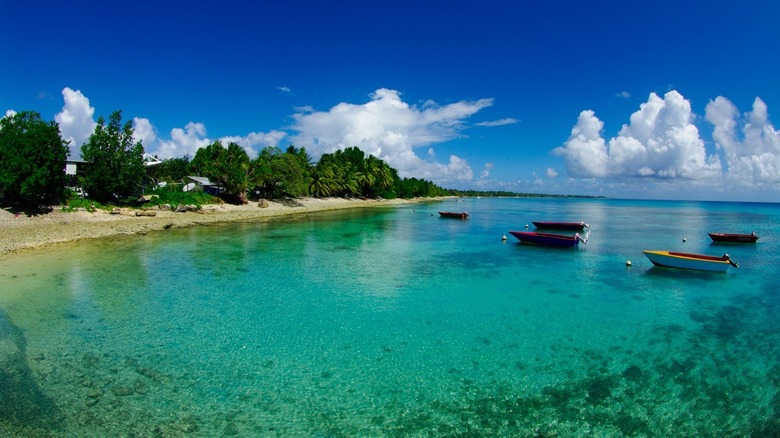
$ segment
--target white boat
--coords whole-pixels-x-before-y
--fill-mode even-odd
[[[713,256],[697,254],[676,252],[652,250],[644,250],[643,252],[648,259],[656,266],[684,269],[699,270],[719,272],[726,272],[730,266],[738,267],[738,264],[732,261],[727,254],[720,256]]]

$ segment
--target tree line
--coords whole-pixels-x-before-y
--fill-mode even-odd
[[[144,165],[142,143],[134,141],[132,122],[122,123],[121,111],[114,111],[107,120],[100,115],[94,131],[81,148],[82,159],[88,163],[88,170],[74,180],[65,175],[64,164],[69,155],[68,142],[62,139],[58,123],[44,121],[37,112],[27,111],[0,118],[0,198],[5,203],[33,206],[63,202],[68,196],[68,187],[79,186],[93,200],[105,203],[117,202],[157,188],[159,182],[177,183],[187,176],[205,176],[220,188],[220,196],[230,202],[246,202],[248,198],[325,197],[411,198],[454,195],[454,191],[444,189],[429,181],[415,178],[400,178],[397,171],[382,160],[355,147],[324,154],[315,163],[303,147],[290,146],[283,150],[277,147],[265,147],[253,160],[239,144],[231,142],[224,146],[219,140],[199,149],[191,160],[188,156],[164,160],[160,165],[149,168]]]

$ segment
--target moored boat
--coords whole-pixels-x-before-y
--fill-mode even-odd
[[[582,238],[578,232],[571,236],[547,233],[520,231],[510,231],[508,232],[522,242],[540,245],[560,247],[572,247],[577,246],[580,242],[587,243],[587,239]]]
[[[648,259],[656,266],[673,268],[722,272],[726,272],[730,266],[738,267],[737,263],[733,262],[727,254],[720,256],[713,256],[698,254],[677,252],[653,250],[644,250],[643,252]]]
[[[439,211],[440,217],[444,218],[448,218],[467,219],[470,215],[466,212],[453,212]]]
[[[541,229],[546,229],[569,230],[580,231],[585,228],[589,228],[589,225],[583,221],[579,222],[571,222],[537,221],[533,221],[534,227]]]
[[[758,236],[753,232],[749,234],[731,233],[708,233],[708,234],[714,242],[723,243],[754,243],[758,241]]]

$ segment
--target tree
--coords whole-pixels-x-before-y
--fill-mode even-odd
[[[177,158],[171,158],[163,160],[162,164],[158,165],[154,171],[155,178],[159,181],[174,182],[180,181],[185,177],[189,175],[190,160],[188,155],[183,157]]]
[[[307,194],[310,176],[310,158],[303,148],[299,150],[291,146],[284,153],[277,147],[265,147],[253,162],[254,171],[252,181],[256,190],[263,196],[274,198],[280,198],[286,196],[297,197]]]
[[[248,155],[244,149],[234,142],[229,143],[227,149],[223,147],[220,141],[216,141],[210,145],[199,149],[190,164],[190,168],[194,173],[208,178],[220,187],[222,196],[229,198],[240,203],[246,202],[249,179],[253,169]]]
[[[65,161],[69,155],[68,143],[62,139],[58,125],[54,122],[44,122],[38,113],[26,111],[0,119],[0,190],[8,200],[31,206],[37,206],[41,204],[57,202],[63,197],[66,178],[64,169]]]
[[[125,197],[138,193],[139,189],[144,177],[145,169],[143,158],[144,149],[140,141],[134,143],[132,124],[130,120],[121,126],[121,111],[116,111],[109,116],[108,125],[102,116],[99,118],[94,132],[82,147],[82,158],[89,163],[90,167],[84,178],[84,187],[90,198],[103,202],[112,201],[119,197]]]

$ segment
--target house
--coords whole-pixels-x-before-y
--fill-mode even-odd
[[[85,173],[85,169],[88,164],[86,161],[77,159],[67,159],[65,162],[65,174],[70,176],[74,176]]]
[[[211,195],[215,196],[219,194],[220,188],[215,184],[210,181],[207,177],[193,176],[188,176],[183,179],[184,184],[183,191],[187,192],[199,189]]]

